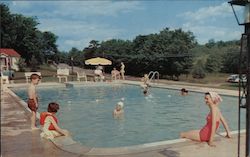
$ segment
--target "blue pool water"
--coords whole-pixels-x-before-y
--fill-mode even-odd
[[[110,147],[127,146],[173,139],[179,138],[179,133],[188,130],[199,129],[206,123],[205,119],[209,110],[207,106],[204,102],[204,94],[200,93],[190,92],[188,96],[180,96],[180,91],[158,88],[150,88],[148,96],[144,96],[139,86],[125,85],[104,85],[100,86],[87,85],[71,88],[62,87],[50,88],[38,88],[39,100],[40,103],[39,112],[46,110],[49,102],[55,101],[60,104],[60,109],[57,115],[59,119],[59,125],[63,128],[68,129],[73,135],[73,139],[80,142],[84,145],[98,147]],[[238,98],[234,97],[222,96],[224,101],[220,105],[221,111],[228,122],[231,130],[237,130],[238,112]],[[112,112],[116,103],[124,98],[124,117],[120,119],[113,119]],[[26,89],[13,89],[16,94],[24,100],[27,99]],[[220,124],[220,131],[224,131],[223,126]],[[245,128],[244,124],[243,120],[241,128]]]

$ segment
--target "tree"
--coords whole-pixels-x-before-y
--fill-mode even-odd
[[[237,73],[239,72],[238,68],[239,70],[238,66],[239,68],[239,61],[240,55],[239,50],[235,49],[231,49],[224,55],[223,56],[223,66],[222,71],[228,73]]]
[[[71,65],[71,57],[73,60],[73,65],[76,66],[84,67],[84,61],[83,63],[84,59],[84,53],[76,48],[73,47],[69,52],[68,55],[68,64]]]
[[[19,69],[20,72],[25,72],[25,65],[26,67],[25,60],[22,58],[20,58],[17,63],[17,65]]]
[[[89,46],[83,49],[84,54],[84,58],[86,59],[90,59],[91,58],[96,57],[96,53],[98,53],[96,51],[99,47],[100,43],[99,45],[99,41],[93,40],[92,39],[89,43]]]
[[[1,47],[14,49],[20,54],[22,58],[24,58],[27,65],[30,65],[31,60],[33,55],[38,64],[42,64],[46,62],[48,58],[53,58],[53,56],[57,51],[56,41],[57,37],[53,33],[49,32],[42,32],[37,29],[38,24],[36,17],[26,17],[20,14],[11,14],[8,7],[2,3],[0,4],[1,10]]]
[[[207,59],[206,61],[205,68],[206,66],[206,71],[211,73],[212,72],[219,72],[221,70],[222,64],[222,57],[219,55],[221,54],[219,54],[215,52],[215,53],[210,54]]]
[[[40,53],[42,53],[44,57],[45,62],[46,64],[48,60],[52,60],[56,59],[54,58],[56,53],[58,53],[58,51],[56,43],[58,37],[54,34],[52,32],[46,31],[42,33],[42,43],[38,43],[43,46],[41,48],[42,52]]]
[[[126,64],[127,74],[134,75],[141,75],[148,72],[152,71],[158,71],[164,75],[170,75],[175,76],[178,78],[180,74],[185,73],[189,73],[192,59],[192,55],[190,53],[190,49],[194,47],[197,43],[192,33],[190,32],[185,32],[180,29],[172,30],[170,31],[167,27],[157,34],[142,35],[138,35],[133,41],[126,41],[119,39],[112,39],[107,41],[103,41],[98,47],[98,42],[92,40],[87,48],[84,49],[84,55],[86,59],[98,56],[102,56],[106,58],[111,59],[114,64],[114,66],[118,66],[122,60]]]
[[[61,51],[63,52],[59,52],[54,55],[55,61],[57,64],[60,63],[66,63],[66,65],[69,61],[69,56],[67,52]]]
[[[0,3],[1,19],[0,17],[1,29],[1,47],[4,47],[9,48],[12,44],[13,46],[13,43],[16,39],[15,33],[13,29],[12,30],[13,24],[13,19],[12,19],[13,17],[10,12],[8,7],[5,4],[1,3]]]
[[[208,43],[205,44],[206,47],[211,48],[215,46],[216,45],[214,39],[210,39],[208,42]]]
[[[34,56],[32,56],[30,63],[31,71],[36,72],[38,68],[38,62]]]
[[[192,74],[193,78],[198,78],[200,79],[205,77],[206,73],[205,69],[206,57],[200,57],[202,58],[198,58],[194,64],[192,70]]]
[[[178,29],[171,31],[167,27],[158,34],[151,34],[147,36],[137,36],[133,42],[134,47],[133,48],[137,54],[141,54],[146,57],[140,57],[144,60],[140,61],[150,65],[146,67],[144,72],[154,70],[161,70],[160,74],[174,75],[177,77],[185,71],[185,73],[188,71],[186,65],[190,64],[190,62],[186,63],[189,60],[185,59],[192,57],[190,53],[190,49],[194,47],[196,44],[195,38],[191,32],[185,32],[180,29]]]

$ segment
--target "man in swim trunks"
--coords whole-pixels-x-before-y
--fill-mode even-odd
[[[36,89],[36,87],[35,87],[39,82],[41,78],[40,76],[36,74],[32,74],[30,78],[31,80],[31,82],[28,88],[28,101],[27,103],[29,108],[32,112],[31,119],[31,128],[32,130],[37,129],[39,129],[36,126],[36,114],[38,107],[38,99]]]

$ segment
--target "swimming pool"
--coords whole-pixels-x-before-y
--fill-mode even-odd
[[[149,95],[144,96],[140,87],[132,85],[87,85],[70,88],[63,87],[49,88],[38,88],[39,99],[40,105],[39,112],[47,110],[47,104],[52,101],[57,101],[60,105],[60,109],[58,115],[60,126],[70,131],[73,135],[73,139],[82,143],[83,145],[97,147],[112,147],[127,146],[174,139],[179,138],[179,132],[195,129],[199,129],[206,123],[205,118],[209,110],[204,101],[204,93],[190,92],[188,96],[180,96],[180,91],[158,88],[150,88]],[[237,130],[238,112],[238,97],[233,97],[223,96],[223,101],[220,105],[220,109],[227,120],[231,130]],[[112,112],[116,103],[124,98],[124,117],[120,119],[113,119]],[[13,89],[14,92],[25,101],[27,97],[26,89]],[[244,121],[242,121],[242,128],[245,128]],[[223,126],[220,124],[220,130],[223,131]]]

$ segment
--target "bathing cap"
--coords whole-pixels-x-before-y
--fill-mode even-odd
[[[119,105],[122,109],[124,105],[123,102],[120,101],[117,103],[118,107]]]

